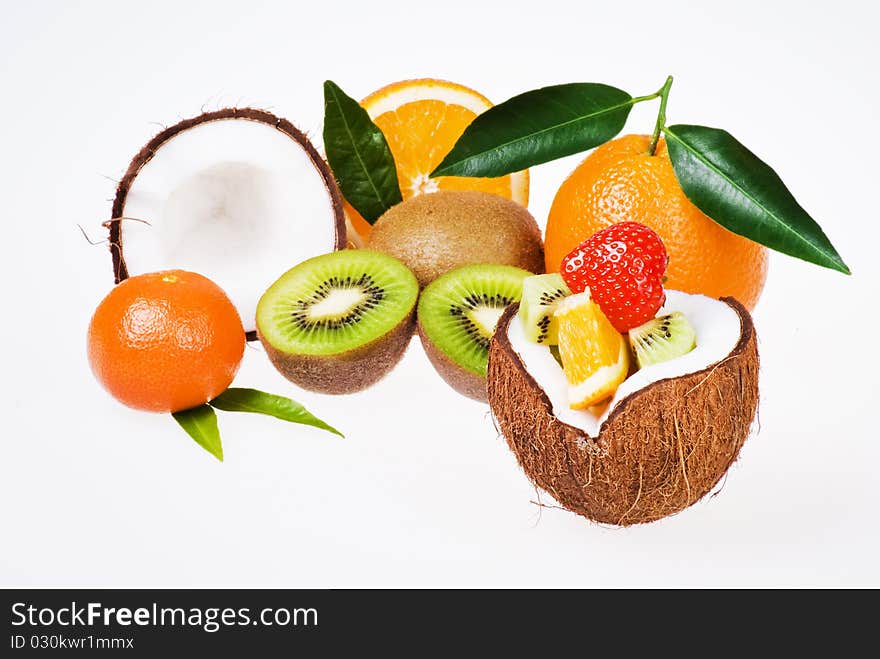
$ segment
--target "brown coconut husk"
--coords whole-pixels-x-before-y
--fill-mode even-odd
[[[488,382],[489,403],[503,435],[529,478],[568,509],[594,521],[623,526],[654,521],[683,510],[709,493],[732,465],[749,433],[757,410],[759,357],[753,323],[747,310],[731,297],[722,299],[740,315],[741,338],[734,350],[724,359],[699,372],[654,383],[618,402],[595,439],[554,417],[550,400],[524,368],[508,339],[506,330],[518,307],[510,307],[503,316],[490,346]]]
[[[180,133],[203,123],[220,120],[237,119],[261,122],[274,127],[297,142],[303,148],[322,177],[331,199],[334,215],[335,235],[334,250],[347,248],[346,226],[341,193],[329,167],[304,133],[298,129],[289,121],[266,111],[253,108],[225,108],[184,120],[163,130],[155,136],[136,154],[118,185],[112,208],[112,217],[109,225],[109,248],[112,256],[115,284],[119,283],[129,277],[124,258],[124,249],[119,219],[123,217],[123,211],[130,187],[142,168],[149,162],[164,143]],[[256,340],[256,332],[247,332],[248,340]]]

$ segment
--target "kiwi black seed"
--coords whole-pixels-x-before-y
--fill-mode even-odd
[[[331,277],[321,284],[312,295],[296,301],[291,312],[291,318],[295,326],[304,331],[313,331],[321,328],[338,329],[359,322],[365,312],[376,307],[384,297],[384,289],[376,283],[371,275],[365,273],[357,277]],[[333,291],[350,290],[358,291],[363,295],[363,299],[355,303],[339,316],[311,318],[309,312],[318,303],[330,297]]]
[[[539,344],[552,345],[556,344],[558,340],[558,326],[553,314],[559,302],[564,298],[572,294],[561,276],[557,273],[531,276],[525,279],[523,283],[522,299],[518,315],[522,323],[527,338]]]
[[[523,280],[531,272],[511,266],[489,264],[462,266],[439,277],[423,290],[418,307],[418,331],[427,355],[439,374],[457,391],[476,400],[487,401],[486,378],[489,346],[498,320],[506,307],[520,300]]]
[[[267,289],[257,306],[257,331],[271,361],[284,376],[305,389],[334,394],[349,393],[369,387],[390,371],[403,355],[414,330],[418,283],[413,274],[398,260],[385,254],[366,250],[343,250],[309,259],[289,270]]]
[[[488,351],[491,335],[486,336],[486,329],[468,315],[468,311],[475,311],[482,307],[498,310],[500,318],[500,312],[510,304],[514,302],[515,298],[502,295],[473,294],[466,296],[462,303],[450,303],[449,308],[449,314],[458,320],[459,326],[474,343],[483,350]]]
[[[685,315],[680,312],[674,312],[652,319],[644,324],[629,331],[629,340],[639,368],[670,360],[690,352],[696,345],[696,333]]]

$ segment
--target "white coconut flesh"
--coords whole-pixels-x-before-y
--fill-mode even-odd
[[[120,231],[125,264],[130,275],[173,268],[195,271],[215,281],[229,296],[238,309],[246,331],[255,330],[255,308],[262,293],[282,273],[306,258],[333,251],[337,240],[333,201],[324,179],[301,144],[287,134],[264,122],[230,118],[201,123],[182,131],[163,144],[132,180],[121,215],[145,220],[148,224],[123,220]]]
[[[518,318],[512,318],[507,329],[510,345],[518,355],[524,367],[551,402],[553,415],[563,422],[581,430],[591,437],[597,437],[602,425],[616,405],[627,397],[655,382],[701,371],[726,358],[734,349],[740,340],[742,329],[738,313],[724,302],[704,296],[668,290],[665,304],[657,315],[662,315],[676,311],[683,312],[696,332],[696,347],[690,352],[680,357],[640,369],[625,380],[618,388],[609,405],[599,415],[591,410],[573,410],[569,405],[568,384],[563,371],[547,346],[538,344],[528,339]]]

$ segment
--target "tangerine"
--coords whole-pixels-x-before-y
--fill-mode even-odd
[[[767,249],[761,245],[729,231],[704,214],[686,197],[677,180],[664,141],[660,139],[654,156],[649,154],[650,137],[646,135],[627,135],[611,141],[597,148],[575,169],[558,190],[549,213],[545,237],[545,256],[547,272],[558,272],[563,258],[583,241],[598,231],[618,222],[635,221],[654,229],[664,242],[669,259],[664,287],[714,297],[733,296],[751,311],[757,302],[766,280],[768,260]]]
[[[199,406],[216,397],[229,386],[238,370],[245,348],[245,332],[237,310],[221,288],[205,276],[182,270],[169,270],[130,277],[113,288],[96,309],[88,328],[88,358],[95,376],[113,397],[129,407],[151,412],[175,412]]]

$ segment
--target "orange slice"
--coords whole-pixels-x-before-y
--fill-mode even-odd
[[[629,352],[626,340],[611,324],[596,303],[592,301],[588,291],[564,299],[553,314],[558,321],[559,342],[558,346],[565,375],[569,385],[569,402],[572,409],[581,409],[593,406],[613,396],[617,388],[627,377],[629,366]]]
[[[497,194],[527,207],[529,191],[529,176],[527,170],[495,178],[443,177],[433,179],[428,176],[451,149],[464,130],[477,115],[492,107],[492,103],[476,91],[455,83],[433,79],[416,79],[393,83],[369,95],[361,104],[383,132],[395,159],[402,196],[404,200],[416,195],[442,190],[476,190]],[[345,209],[352,235],[349,239],[358,246],[369,236],[371,226],[346,201]]]

